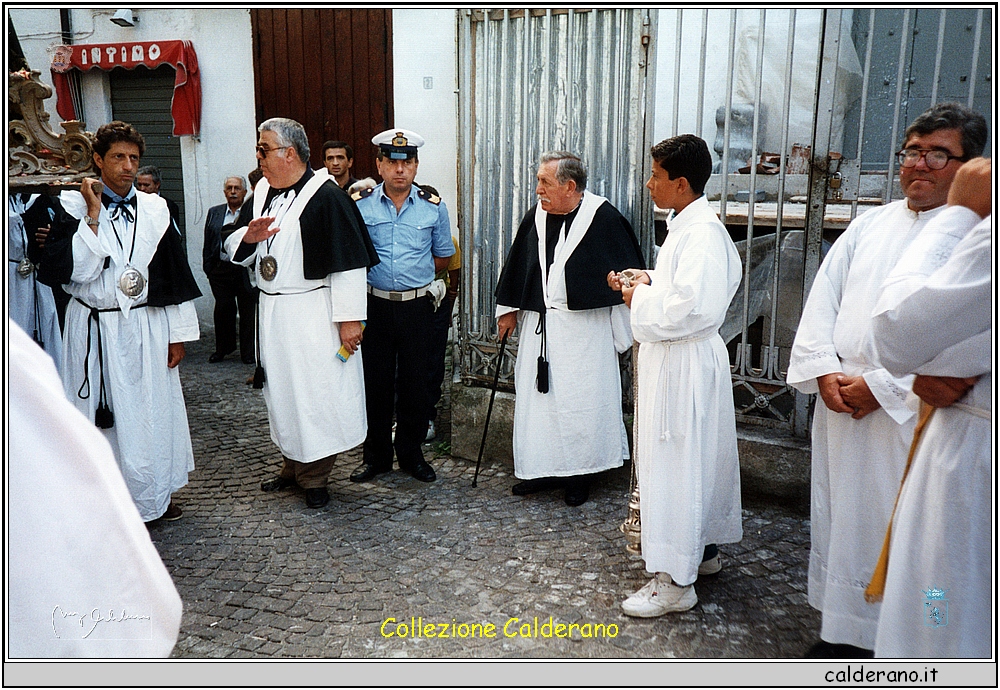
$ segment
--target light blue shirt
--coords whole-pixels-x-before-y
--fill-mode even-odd
[[[403,291],[425,286],[435,278],[434,257],[450,257],[454,252],[447,209],[443,201],[436,205],[418,195],[419,189],[414,184],[398,215],[394,202],[384,194],[383,184],[378,184],[371,194],[357,201],[357,205],[366,223],[373,243],[381,262],[369,270],[367,280],[370,285],[381,290]]]

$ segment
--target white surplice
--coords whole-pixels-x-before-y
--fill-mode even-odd
[[[174,232],[167,206],[161,197],[137,191],[136,221],[130,225],[118,220],[118,245],[107,208],[100,211],[98,236],[82,221],[72,240],[73,267],[71,282],[63,287],[74,298],[67,306],[61,370],[67,397],[92,422],[98,405],[101,379],[98,352],[98,329],[85,305],[106,311],[99,314],[107,401],[114,415],[114,427],[102,430],[110,443],[141,517],[148,522],[165,513],[172,493],[185,485],[194,466],[192,445],[178,368],[167,368],[169,344],[198,340],[199,328],[193,301],[164,307],[138,306],[146,304],[150,262],[165,231]],[[132,299],[118,288],[119,277],[129,264],[147,279],[142,292]],[[75,218],[83,218],[87,206],[80,192],[63,192],[60,199],[65,210]]]
[[[677,584],[693,584],[706,544],[739,542],[742,537],[740,481],[734,407],[728,353],[718,331],[742,279],[741,259],[727,231],[703,196],[686,206],[669,224],[669,232],[657,258],[656,268],[650,272],[651,285],[638,285],[631,300],[631,326],[636,340],[640,343],[638,369],[638,444],[635,461],[640,495],[642,554],[649,572],[667,572]]]
[[[921,256],[905,256],[883,288],[874,324],[875,344],[883,362],[891,371],[955,377],[981,376],[971,391],[955,405],[936,410],[922,437],[900,496],[893,523],[886,584],[875,644],[877,658],[990,658],[995,611],[992,595],[991,559],[995,543],[991,530],[992,499],[991,440],[992,420],[991,217],[982,221],[968,209],[953,208],[934,221],[953,237],[962,237],[973,223],[978,223],[950,251],[932,253],[936,260],[920,262]],[[930,273],[949,254],[946,264]]]
[[[11,322],[8,347],[10,359],[9,453],[7,484],[9,502],[7,630],[11,658],[59,657],[167,657],[176,642],[182,614],[181,600],[132,501],[107,442],[95,425],[68,402],[52,360]]]
[[[845,413],[834,413],[817,397],[812,430],[811,542],[808,602],[823,613],[821,638],[827,642],[873,649],[879,606],[866,603],[863,595],[876,563],[904,467],[915,422],[913,411],[905,404],[913,376],[894,377],[881,366],[868,335],[878,290],[907,247],[943,208],[917,213],[908,209],[905,199],[871,210],[854,220],[833,246],[818,270],[798,327],[785,380],[803,393],[818,393],[817,377],[838,371],[850,376],[862,375],[881,407],[858,421]]]
[[[19,275],[17,269],[20,261],[26,257],[29,240],[21,215],[37,201],[39,195],[31,195],[25,203],[11,193],[8,199],[8,315],[30,336],[37,330],[38,336],[44,344],[44,350],[51,356],[57,367],[61,366],[62,335],[60,331],[55,301],[50,287],[38,281],[34,271],[26,277]]]
[[[629,452],[621,405],[621,383],[618,354],[629,348],[632,342],[625,305],[570,311],[567,304],[565,270],[567,261],[590,227],[595,213],[606,199],[586,191],[577,215],[567,233],[562,233],[557,243],[544,286],[546,345],[549,368],[549,391],[543,395],[536,389],[537,359],[542,353],[541,335],[537,332],[541,315],[525,309],[518,312],[519,331],[518,354],[515,364],[516,395],[513,440],[515,476],[525,480],[546,477],[564,477],[594,473],[622,466]],[[546,260],[546,213],[538,203],[535,214],[539,262],[544,268]],[[498,306],[497,316],[513,311],[512,307]]]
[[[258,302],[260,363],[266,373],[263,391],[268,411],[271,438],[286,458],[307,464],[362,444],[367,434],[362,354],[360,349],[344,363],[335,356],[341,346],[339,323],[367,318],[366,268],[333,273],[320,280],[308,280],[303,275],[303,251],[299,221],[302,209],[330,176],[321,168],[291,199],[276,199],[266,215],[275,215],[275,225],[281,229],[268,240],[257,243],[256,251],[239,264],[254,267],[256,283],[261,291]],[[266,180],[259,181],[254,194],[254,217],[262,217],[269,186]],[[278,273],[269,282],[260,275],[258,259],[268,255],[277,259]],[[226,241],[227,254],[235,256],[247,228],[235,231]]]

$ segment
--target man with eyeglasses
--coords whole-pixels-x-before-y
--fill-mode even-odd
[[[875,566],[903,472],[915,425],[914,412],[905,404],[914,377],[891,375],[881,364],[872,344],[870,330],[878,289],[907,248],[934,217],[944,210],[952,180],[964,161],[982,154],[987,135],[983,116],[958,103],[937,104],[919,116],[905,131],[903,148],[897,155],[903,199],[875,209],[855,219],[835,244],[820,267],[803,312],[793,346],[786,381],[803,393],[819,393],[813,419],[812,444],[811,548],[808,591],[810,605],[822,612],[821,640],[807,652],[806,657],[871,657],[880,607],[866,603],[864,592]],[[914,606],[920,606],[919,592],[914,592]]]
[[[314,171],[309,165],[310,149],[303,125],[288,118],[271,118],[260,125],[257,156],[264,178],[254,187],[252,222],[232,233],[223,244],[232,262],[253,268],[259,290],[257,335],[259,360],[253,384],[264,391],[272,440],[281,452],[283,463],[279,475],[261,483],[261,491],[272,492],[298,486],[304,490],[306,507],[319,508],[329,503],[328,478],[338,454],[362,443],[367,431],[362,357],[359,348],[362,338],[362,323],[367,317],[365,287],[367,269],[379,261],[362,218],[354,204],[322,166]]]

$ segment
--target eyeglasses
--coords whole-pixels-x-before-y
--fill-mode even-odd
[[[262,159],[267,157],[268,153],[275,151],[279,151],[289,147],[280,147],[268,148],[261,145],[256,145],[256,152],[260,155]]]
[[[908,148],[900,151],[896,154],[897,160],[900,166],[904,168],[914,168],[922,157],[927,167],[932,170],[939,170],[945,168],[951,160],[964,160],[964,158],[950,155],[947,151],[936,149],[929,150]]]

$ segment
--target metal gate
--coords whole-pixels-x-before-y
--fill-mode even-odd
[[[652,244],[652,206],[643,189],[646,175],[645,153],[650,146],[653,67],[649,60],[656,11],[608,9],[507,9],[503,10],[464,10],[459,13],[459,166],[459,224],[465,261],[459,342],[461,376],[466,383],[491,382],[496,348],[493,290],[520,219],[535,201],[535,175],[539,153],[559,149],[577,152],[589,168],[588,189],[609,199],[632,223],[647,252]],[[506,386],[512,385],[513,358],[507,358],[501,377]]]
[[[933,103],[954,99],[981,110],[991,120],[991,10],[889,9],[885,10],[717,10],[661,12],[661,23],[660,43],[673,46],[672,134],[703,127],[714,119],[719,168],[707,191],[744,256],[744,279],[722,331],[730,346],[736,415],[742,423],[807,436],[811,396],[800,395],[784,383],[789,354],[803,304],[825,251],[860,211],[900,198],[894,155],[907,124]],[[726,86],[715,102],[706,102],[705,80],[724,76]],[[683,92],[689,115],[693,90],[699,119],[693,123],[676,107]],[[714,55],[705,36],[726,37]],[[694,73],[699,77],[699,88],[692,88]],[[670,102],[658,89],[657,100]]]
[[[730,348],[736,415],[741,423],[805,437],[808,432],[810,399],[785,385],[788,357],[803,304],[825,251],[860,211],[900,198],[894,155],[908,122],[933,103],[955,99],[978,109],[992,122],[992,9],[767,9],[529,11],[464,12],[459,27],[461,75],[460,218],[468,268],[462,307],[461,372],[466,384],[486,380],[492,372],[494,320],[492,292],[518,220],[532,202],[534,164],[540,150],[564,147],[581,151],[593,171],[595,187],[628,216],[647,250],[653,234],[648,196],[641,186],[648,170],[648,147],[655,140],[690,131],[705,138],[716,153],[716,169],[705,192],[737,243],[744,260],[744,279],[721,331]]]

